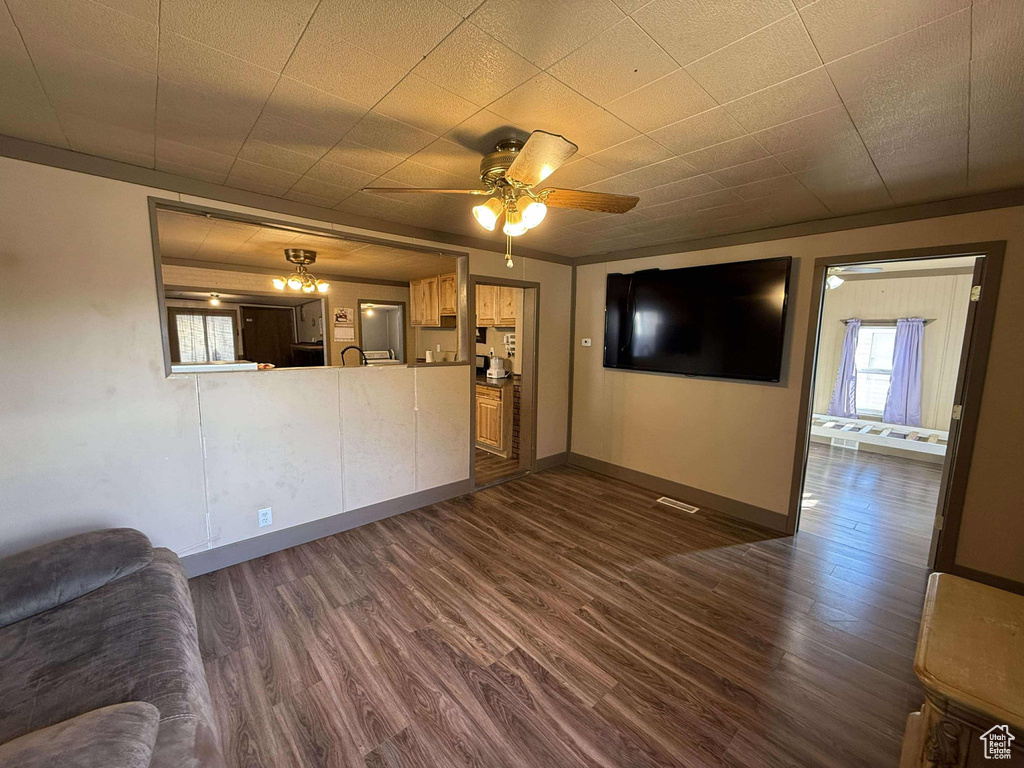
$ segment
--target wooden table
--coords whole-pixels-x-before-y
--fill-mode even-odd
[[[915,673],[925,686],[926,700],[921,710],[908,716],[899,768],[972,768],[983,766],[1024,766],[1024,596],[947,574],[935,574],[930,577],[915,659]],[[998,759],[986,756],[986,749],[996,749],[996,742],[1009,745],[1010,757]]]

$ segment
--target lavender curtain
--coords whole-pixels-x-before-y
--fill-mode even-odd
[[[855,357],[861,323],[860,319],[852,319],[847,321],[846,330],[838,372],[828,409],[828,415],[846,418],[856,418],[856,381],[857,373]]]
[[[921,426],[922,364],[923,336],[924,322],[922,318],[902,318],[897,320],[892,374],[883,415],[883,422],[912,426]]]

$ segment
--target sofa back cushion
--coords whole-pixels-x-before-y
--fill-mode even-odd
[[[133,529],[120,528],[89,532],[69,537],[0,559],[0,627],[4,627],[66,603],[145,567],[153,558],[152,546],[145,535]]]

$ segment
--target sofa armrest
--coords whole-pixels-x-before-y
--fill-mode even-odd
[[[151,704],[144,702],[130,702],[96,709],[52,726],[35,731],[0,745],[0,768],[133,768],[147,768],[150,764],[159,726],[159,711]]]
[[[152,560],[153,550],[148,538],[134,529],[122,528],[88,532],[45,544],[0,560],[0,628],[68,602],[145,567]]]

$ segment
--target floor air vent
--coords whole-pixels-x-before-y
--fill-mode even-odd
[[[699,508],[668,497],[660,497],[657,502],[692,514],[696,512]]]
[[[831,438],[831,446],[855,450],[859,450],[859,442],[855,440],[842,438]]]

